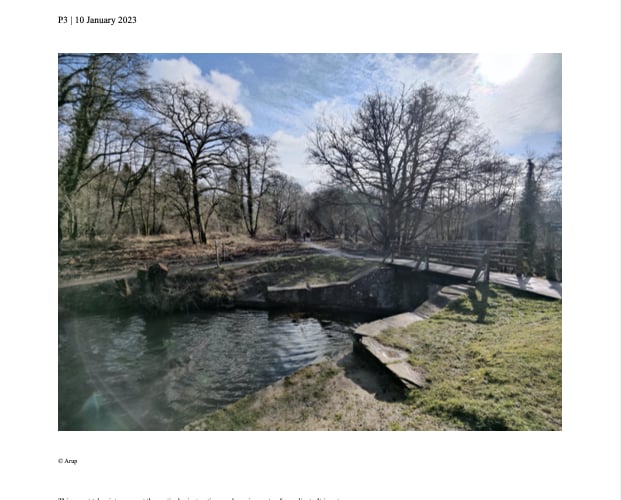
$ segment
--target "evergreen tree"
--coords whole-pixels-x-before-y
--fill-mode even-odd
[[[530,275],[534,266],[535,251],[537,236],[537,222],[539,210],[539,192],[534,170],[535,166],[531,159],[527,160],[527,173],[519,211],[520,218],[519,225],[519,232],[520,240],[526,243],[525,258],[525,272]]]
[[[58,54],[58,112],[59,116],[58,205],[58,239],[59,249],[63,234],[62,228],[65,217],[71,212],[74,200],[79,190],[89,182],[84,175],[101,165],[104,161],[125,151],[124,141],[119,141],[113,145],[97,141],[97,132],[105,128],[105,137],[110,136],[115,124],[127,129],[126,124],[139,104],[149,99],[145,84],[146,72],[145,59],[135,54]],[[77,235],[77,221],[73,219],[70,235],[74,239]],[[91,179],[98,177],[94,174]]]

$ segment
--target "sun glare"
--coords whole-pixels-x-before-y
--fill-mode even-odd
[[[479,54],[477,60],[477,71],[483,80],[494,85],[500,85],[505,84],[519,76],[529,64],[532,59],[532,54]]]

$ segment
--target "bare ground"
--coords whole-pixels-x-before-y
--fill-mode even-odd
[[[218,247],[219,259],[223,262],[232,262],[270,255],[303,253],[304,249],[300,243],[293,241],[283,241],[252,239],[242,236],[212,235],[208,240],[207,245],[193,244],[188,237],[159,236],[155,237],[130,238],[122,240],[84,242],[86,241],[64,241],[58,257],[58,274],[60,286],[70,283],[88,284],[107,279],[118,278],[135,272],[139,267],[158,262],[162,262],[172,268],[181,269],[216,265],[216,243]]]
[[[316,430],[348,431],[357,430],[371,431],[394,430],[448,430],[446,423],[418,411],[406,403],[403,391],[389,376],[369,365],[352,352],[346,352],[336,359],[309,366],[274,384],[229,406],[188,425],[184,430],[286,430],[293,431]]]

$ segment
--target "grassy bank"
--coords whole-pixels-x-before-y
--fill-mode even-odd
[[[285,287],[304,285],[316,285],[334,282],[347,281],[364,268],[376,267],[376,265],[365,261],[334,256],[318,255],[311,255],[266,262],[252,267],[249,271],[252,275],[260,275],[269,276],[270,284]]]
[[[62,288],[59,292],[59,304],[63,309],[78,311],[127,310],[156,312],[163,313],[200,310],[231,306],[253,300],[263,300],[266,287],[275,285],[288,286],[299,284],[316,284],[348,280],[363,269],[376,266],[363,261],[323,255],[275,256],[261,263],[230,262],[218,267],[193,268],[183,261],[170,264],[168,276],[159,293],[141,293],[137,278],[129,278],[130,295],[122,294],[114,281],[103,276],[100,282],[81,286]]]
[[[561,303],[512,292],[499,287],[492,287],[484,322],[479,321],[479,295],[464,297],[425,321],[414,323],[407,328],[385,332],[380,339],[384,343],[408,350],[411,364],[425,368],[430,383],[426,389],[399,394],[390,380],[363,364],[350,353],[336,362],[329,361],[303,370],[275,385],[214,413],[187,428],[204,430],[269,429],[305,430],[312,429],[341,430],[431,430],[452,429],[475,430],[560,430],[562,423],[562,394]]]
[[[545,430],[560,429],[562,420],[562,365],[561,302],[530,297],[493,286],[484,322],[478,322],[479,304],[480,297],[477,292],[462,298],[426,321],[413,324],[403,331],[388,331],[380,339],[383,343],[400,347],[410,352],[410,364],[426,368],[430,382],[428,389],[411,392],[409,403],[415,408],[440,418],[453,425],[469,429],[516,430]]]
[[[171,268],[204,266],[221,262],[229,262],[272,255],[291,255],[308,251],[298,242],[253,239],[239,235],[235,236],[222,235],[211,235],[206,245],[192,243],[188,237],[155,236],[151,237],[137,237],[108,241],[104,240],[86,241],[63,241],[62,248],[58,258],[59,280],[64,281],[76,280],[88,277],[104,276],[109,273],[130,272],[143,265],[149,265],[159,260]]]
[[[331,282],[348,280],[361,270],[374,265],[360,260],[347,259],[339,257],[318,255],[276,258],[262,263],[239,266],[225,267],[210,270],[198,274],[194,273],[182,274],[175,279],[180,283],[198,280],[203,284],[200,290],[201,297],[208,302],[219,303],[223,298],[232,302],[239,299],[243,300],[258,295],[262,295],[268,286],[314,285]]]

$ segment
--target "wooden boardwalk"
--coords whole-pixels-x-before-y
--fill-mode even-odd
[[[556,299],[562,299],[562,282],[551,281],[544,278],[532,277],[520,277],[514,274],[503,273],[499,272],[490,272],[489,276],[491,284],[492,283],[527,292]],[[431,272],[463,278],[469,280],[473,275],[474,269],[434,263],[429,263],[429,272]],[[411,268],[415,268],[416,264],[413,260],[405,259],[394,259],[391,264]]]
[[[490,282],[504,286],[539,295],[562,300],[562,282],[551,281],[543,278],[529,277],[519,277],[513,274],[490,271]],[[305,243],[306,246],[327,254],[375,262],[385,263],[415,269],[418,262],[412,259],[396,258],[391,261],[379,257],[349,253],[339,249],[329,248],[313,243]],[[128,272],[83,278],[59,283],[59,288],[93,284],[118,279],[129,278],[136,275],[134,270]],[[429,262],[429,272],[458,277],[465,280],[471,280],[475,269],[431,262]],[[223,263],[224,267],[235,266],[240,266],[272,260],[275,257],[264,257],[264,258]],[[201,269],[214,268],[215,263],[203,266],[198,266],[192,269]]]
[[[496,284],[538,295],[560,300],[562,299],[562,282],[551,281],[544,278],[518,276],[514,274],[491,271],[489,275],[490,282]],[[329,254],[352,258],[361,259],[373,262],[383,262],[398,266],[416,269],[417,263],[414,259],[397,258],[389,260],[378,257],[360,255],[349,253],[339,249],[327,248],[317,244],[311,243],[307,243],[306,245]],[[471,279],[475,270],[471,268],[429,262],[429,272],[458,277],[467,280]]]

